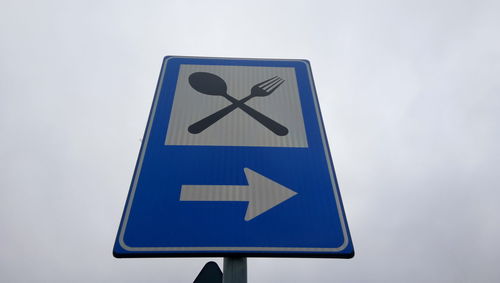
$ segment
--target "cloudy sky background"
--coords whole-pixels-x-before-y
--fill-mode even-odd
[[[304,58],[310,60],[356,252],[354,259],[279,259],[251,258],[248,262],[249,282],[500,282],[500,188],[498,178],[500,158],[500,97],[500,1],[349,1],[42,1],[0,0],[0,282],[192,282],[206,261],[215,260],[221,265],[222,259],[114,259],[111,252],[150,108],[163,56],[172,55],[273,58]]]

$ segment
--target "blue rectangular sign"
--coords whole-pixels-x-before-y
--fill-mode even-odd
[[[160,77],[113,252],[116,257],[232,256],[287,257],[334,257],[349,258],[355,255],[321,117],[309,62],[305,60],[244,59],[171,56],[164,59]]]

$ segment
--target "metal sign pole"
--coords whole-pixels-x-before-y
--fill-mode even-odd
[[[224,257],[223,266],[223,283],[247,283],[247,257]]]

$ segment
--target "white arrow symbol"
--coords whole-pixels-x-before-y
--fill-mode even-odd
[[[297,193],[252,170],[248,168],[244,168],[244,172],[246,176],[249,185],[245,186],[235,185],[182,185],[180,199],[180,201],[248,201],[248,206],[246,211],[245,220],[249,221],[261,214],[296,195]]]

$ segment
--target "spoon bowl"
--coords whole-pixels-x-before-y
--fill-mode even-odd
[[[227,93],[227,87],[226,83],[223,79],[216,75],[211,73],[203,72],[194,72],[189,77],[189,83],[193,89],[201,93],[208,95],[223,95]]]

